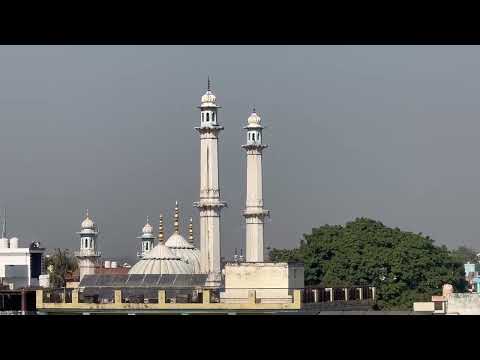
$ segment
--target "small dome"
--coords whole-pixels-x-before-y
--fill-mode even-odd
[[[260,125],[261,121],[260,115],[259,117],[254,109],[252,113],[249,117],[248,120],[247,119],[249,125]]]
[[[153,228],[149,223],[147,219],[147,223],[144,226],[142,230],[143,234],[152,234],[153,230]]]
[[[81,224],[81,228],[84,229],[94,229],[95,225],[95,223],[90,219],[88,215],[87,215],[83,222]]]
[[[166,246],[170,248],[195,249],[194,245],[190,244],[183,236],[176,232],[175,233],[171,235],[165,243]]]
[[[216,101],[216,97],[211,90],[209,90],[201,97],[201,101],[202,105],[206,103],[210,103],[214,104]]]

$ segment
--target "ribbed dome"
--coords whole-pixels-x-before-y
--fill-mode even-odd
[[[129,270],[129,274],[192,274],[193,270],[192,265],[188,264],[175,254],[164,244],[160,243],[150,251]]]
[[[202,105],[207,104],[205,103],[210,103],[214,104],[216,101],[216,97],[211,90],[209,90],[201,97],[201,101]]]
[[[260,125],[261,121],[261,119],[254,110],[249,117],[248,120],[247,119],[249,125]]]
[[[195,246],[191,244],[182,236],[178,233],[176,232],[170,236],[166,242],[165,245],[170,248],[194,249],[196,247]]]
[[[171,235],[165,244],[174,254],[178,256],[184,261],[189,264],[192,268],[193,273],[201,273],[200,266],[200,250],[196,249],[194,245],[190,243],[178,233],[176,232]]]
[[[192,267],[192,269],[193,273],[197,274],[201,273],[200,256],[200,252],[198,249],[194,248],[170,248],[172,251],[184,261]]]

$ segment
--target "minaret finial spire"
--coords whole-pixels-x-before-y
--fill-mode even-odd
[[[179,233],[179,214],[178,201],[176,201],[175,204],[175,210],[174,221],[174,225],[175,233]]]
[[[86,208],[86,212],[85,215],[86,213],[86,218],[90,217],[89,216],[89,212],[88,208]]]
[[[210,80],[210,76],[208,76],[207,81],[207,89],[209,92],[211,88],[210,84],[211,86]]]
[[[189,226],[189,239],[188,239],[190,243],[193,243],[194,242],[193,229],[193,219],[194,218],[190,217]]]
[[[164,235],[163,230],[164,232],[163,225],[163,216],[164,215],[160,214],[159,221],[159,231],[158,236],[159,242],[163,243],[164,237]]]
[[[256,109],[254,104],[253,107],[253,113],[256,113]]]

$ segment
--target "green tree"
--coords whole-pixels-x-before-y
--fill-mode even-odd
[[[432,295],[436,294],[444,283],[451,283],[459,291],[465,291],[465,282],[462,262],[444,246],[435,246],[433,240],[427,236],[385,227],[382,223],[366,218],[358,218],[343,225],[325,225],[318,228],[313,228],[311,234],[305,234],[298,248],[289,250],[273,249],[270,255],[272,261],[303,261],[305,266],[305,281],[307,285],[320,284],[331,287],[342,286],[369,285],[377,287],[377,304],[379,308],[392,309],[411,309],[413,302],[429,300]]]
[[[48,270],[50,277],[50,286],[56,288],[65,287],[66,283],[66,278],[68,274],[74,272],[78,267],[78,263],[76,258],[70,254],[68,250],[55,249],[53,253],[46,258],[46,266]]]
[[[456,249],[452,250],[452,255],[456,257],[460,262],[465,263],[469,262],[473,263],[478,261],[478,259],[477,254],[480,252],[476,249],[470,248],[466,246],[461,246]]]

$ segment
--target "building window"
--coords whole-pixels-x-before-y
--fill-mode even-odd
[[[209,122],[209,113],[207,113],[206,116],[206,121]]]
[[[212,113],[212,122],[215,122],[215,117],[216,119],[215,113]]]
[[[255,133],[252,133],[252,140],[255,141]]]

